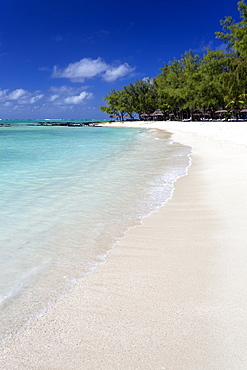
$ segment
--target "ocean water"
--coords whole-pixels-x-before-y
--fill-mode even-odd
[[[179,177],[185,175],[189,164],[190,148],[164,138],[156,130],[104,127],[46,127],[19,125],[0,128],[0,258],[0,340],[5,339],[26,327],[35,318],[44,314],[55,302],[71,292],[77,281],[95,270],[99,264],[105,261],[107,255],[119,239],[124,237],[129,228],[139,225],[144,217],[155,211],[172,196],[174,182]]]

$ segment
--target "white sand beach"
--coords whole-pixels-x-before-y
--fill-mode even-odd
[[[147,127],[164,129],[172,133],[172,139],[193,148],[192,163],[187,175],[179,179],[175,184],[174,196],[159,211],[144,219],[143,225],[130,230],[125,239],[121,240],[108,256],[107,261],[85,279],[80,281],[72,293],[50,309],[46,315],[36,320],[25,330],[3,344],[0,350],[0,369],[24,369],[143,370],[148,369],[152,370],[247,369],[247,199],[246,195],[247,173],[247,122],[132,122],[124,124],[133,127]]]

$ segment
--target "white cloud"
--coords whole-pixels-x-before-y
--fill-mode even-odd
[[[60,113],[65,115],[69,112],[74,114],[78,114],[81,112],[82,106],[87,110],[90,105],[89,100],[95,97],[93,93],[86,90],[90,87],[81,85],[79,87],[63,85],[64,86],[51,86],[49,90],[44,92],[39,90],[34,91],[30,91],[20,88],[14,90],[6,89],[0,89],[0,107],[2,114],[6,117],[24,117],[25,115],[31,117],[37,117],[40,113],[40,118],[45,113],[54,115]]]
[[[87,99],[91,99],[93,96],[93,94],[89,92],[85,91],[86,86],[81,86],[77,88],[68,86],[66,85],[65,85],[57,87],[58,86],[53,86],[48,90],[52,93],[48,100],[55,105],[60,106],[65,105],[63,104],[70,105],[70,104],[74,105],[82,103],[83,101]]]
[[[109,67],[103,75],[103,79],[108,82],[112,82],[129,74],[134,71],[134,68],[132,68],[126,63],[122,64],[117,67]]]
[[[81,86],[77,88],[76,87],[72,87],[67,85],[62,85],[64,86],[51,86],[49,90],[50,91],[55,94],[60,95],[75,95],[80,93],[86,89],[87,89],[87,86]]]
[[[10,93],[9,92],[8,99],[9,100],[18,100],[28,94],[28,91],[25,90],[21,88],[19,89],[17,89]]]
[[[87,78],[92,78],[98,76],[102,76],[103,79],[108,82],[112,82],[129,74],[135,70],[126,63],[115,66],[108,64],[100,58],[94,60],[89,58],[82,58],[79,62],[71,63],[67,67],[63,69],[58,67],[59,66],[54,66],[53,71],[52,78],[67,78],[74,82],[83,82]]]
[[[32,104],[36,103],[36,102],[44,97],[44,95],[42,94],[41,94],[31,97],[30,102]]]
[[[79,104],[85,100],[85,99],[89,99],[93,97],[93,94],[91,93],[89,93],[85,91],[82,91],[80,95],[74,96],[70,96],[64,99],[64,103],[67,104]]]
[[[8,91],[8,89],[4,89],[6,90],[0,90],[0,100],[6,100],[7,95]]]
[[[52,77],[57,78],[67,78],[75,82],[84,82],[85,78],[92,78],[106,70],[107,66],[107,64],[100,59],[102,58],[99,58],[95,60],[93,60],[89,58],[84,58],[78,62],[72,63],[69,64],[67,68],[64,69],[60,69],[56,66],[54,66],[53,71]]]
[[[4,106],[7,107],[11,107],[13,103],[8,101],[4,103]]]
[[[53,94],[49,99],[50,102],[53,102],[59,98],[59,95],[57,94]]]
[[[35,103],[44,97],[44,95],[40,91],[36,91],[32,93],[28,91],[21,88],[19,88],[10,92],[9,93],[9,89],[1,90],[0,91],[0,101],[4,101],[4,106],[11,106],[12,102],[14,102],[17,104],[33,104]]]

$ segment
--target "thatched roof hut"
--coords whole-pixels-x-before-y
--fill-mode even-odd
[[[164,114],[161,110],[158,109],[156,110],[151,114],[149,115],[152,117],[156,119],[157,120],[161,119],[160,120],[164,119],[165,115]]]
[[[150,114],[148,114],[145,112],[141,113],[139,116],[144,120],[148,120],[150,118]]]
[[[108,117],[112,120],[116,120],[120,119],[120,116],[118,115],[111,115]]]
[[[153,117],[163,117],[164,115],[163,111],[162,113],[161,110],[158,109],[154,111],[151,115]]]
[[[229,112],[228,111],[224,109],[221,109],[214,112],[217,114],[221,114]]]

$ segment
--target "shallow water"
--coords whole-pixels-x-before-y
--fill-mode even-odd
[[[172,194],[174,180],[185,174],[189,163],[190,148],[159,137],[158,131],[149,132],[143,129],[97,127],[37,127],[18,126],[0,128],[0,172],[1,176],[0,215],[0,301],[1,339],[5,338],[28,325],[33,318],[43,314],[54,303],[72,290],[76,281],[94,270],[105,258],[118,239],[123,237],[129,228],[139,224],[143,218],[159,208]]]

